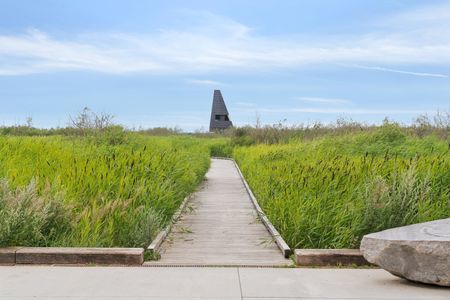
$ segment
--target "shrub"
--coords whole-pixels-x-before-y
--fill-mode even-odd
[[[49,245],[61,236],[69,231],[71,227],[71,217],[69,209],[63,205],[62,198],[60,195],[53,195],[52,191],[47,191],[44,195],[38,196],[36,185],[34,179],[26,188],[19,188],[15,189],[11,188],[7,180],[3,179],[0,182],[0,246],[45,246]]]
[[[94,138],[97,142],[106,144],[111,145],[118,145],[122,144],[126,142],[127,136],[125,131],[123,127],[118,125],[112,125],[114,126],[110,126],[99,132],[94,136]]]
[[[228,140],[223,142],[210,143],[210,155],[213,157],[231,157],[232,155],[233,147]]]
[[[362,234],[386,229],[414,223],[418,221],[420,212],[419,208],[421,204],[425,203],[431,199],[431,185],[428,178],[419,179],[416,171],[414,165],[408,169],[400,173],[394,170],[391,178],[385,178],[378,176],[369,180],[366,185],[367,185],[363,198],[365,205],[363,217],[361,224]]]

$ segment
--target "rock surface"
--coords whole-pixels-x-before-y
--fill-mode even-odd
[[[364,236],[361,244],[360,249],[366,259],[370,262],[377,265],[393,274],[413,281],[444,286],[450,286],[450,218],[440,220],[390,229]]]

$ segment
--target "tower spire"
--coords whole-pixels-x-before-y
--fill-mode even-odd
[[[212,131],[223,130],[233,125],[229,118],[229,114],[223,98],[220,90],[214,90],[212,108],[211,113],[210,126],[209,130]]]

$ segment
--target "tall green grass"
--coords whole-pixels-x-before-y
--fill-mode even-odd
[[[51,136],[53,137],[12,137],[0,136],[0,246],[103,246],[107,247],[120,246],[144,246],[149,243],[159,229],[167,223],[185,196],[192,192],[202,179],[209,165],[210,145],[197,138],[185,137],[149,137],[128,133],[125,142],[116,143],[108,139],[95,140],[88,138]]]
[[[362,235],[387,228],[450,216],[450,165],[448,125],[433,126],[423,121],[419,127],[404,128],[386,121],[382,127],[364,126],[354,123],[339,127],[287,128],[280,126],[260,128],[236,128],[224,135],[198,134],[194,136],[182,135],[176,132],[158,130],[157,134],[178,134],[174,136],[147,136],[156,132],[128,132],[117,126],[111,126],[101,129],[77,129],[76,134],[69,134],[76,129],[70,128],[66,136],[27,137],[27,131],[19,131],[22,136],[0,135],[0,246],[24,245],[33,246],[145,246],[170,219],[184,197],[195,189],[208,168],[210,156],[231,157],[236,159],[264,210],[292,248],[327,248],[358,247]]]
[[[362,236],[367,233],[397,226],[449,217],[450,213],[450,159],[448,142],[432,136],[421,138],[411,135],[397,126],[388,125],[365,132],[344,134],[340,136],[325,136],[309,141],[292,140],[286,144],[262,145],[239,147],[234,150],[234,156],[265,212],[291,247],[298,248],[358,248]]]

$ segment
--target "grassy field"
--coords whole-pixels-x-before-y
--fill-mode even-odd
[[[192,192],[202,179],[209,165],[210,147],[218,141],[187,137],[149,137],[129,133],[125,140],[118,144],[98,138],[94,139],[75,137],[50,136],[46,137],[26,137],[0,136],[0,246],[101,246],[105,247],[118,246],[144,246],[148,244],[159,229],[166,224],[185,196]]]
[[[119,126],[109,124],[98,126],[99,116],[79,117],[73,127],[54,129],[38,129],[26,126],[0,128],[0,246],[146,246],[160,229],[165,226],[185,196],[192,192],[201,181],[209,165],[209,155],[235,158],[256,195],[264,211],[292,248],[358,248],[362,235],[387,228],[418,222],[450,217],[450,165],[449,134],[450,118],[432,125],[426,118],[409,127],[401,127],[397,124],[386,122],[381,126],[367,126],[356,123],[347,123],[325,126],[287,128],[280,125],[236,128],[224,133],[185,135],[176,130],[160,128],[137,132],[128,131]]]
[[[309,140],[292,140],[287,144],[257,145],[235,148],[233,154],[266,214],[292,248],[358,248],[363,234],[402,225],[436,219],[450,217],[450,163],[449,142],[431,135],[421,138],[410,134],[405,130],[393,125],[387,125],[364,132],[333,135],[327,135]]]

